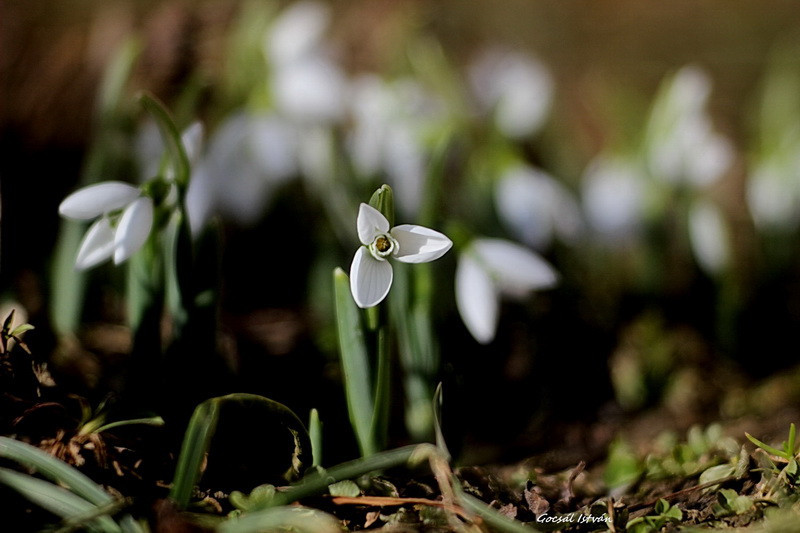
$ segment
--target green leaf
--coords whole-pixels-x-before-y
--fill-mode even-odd
[[[784,458],[788,460],[792,457],[787,456],[786,452],[777,449],[773,447],[768,445],[761,441],[757,439],[748,433],[745,433],[745,436],[754,444],[765,451],[773,455]]]
[[[235,413],[232,409],[241,410],[253,424],[265,425],[270,424],[283,431],[276,432],[276,438],[286,438],[288,433],[294,441],[294,449],[290,457],[266,457],[273,463],[284,462],[290,464],[291,472],[299,472],[303,468],[305,455],[310,451],[311,445],[306,428],[295,414],[284,405],[264,397],[245,393],[239,393],[208,399],[196,408],[187,428],[177,465],[170,496],[176,503],[179,509],[184,509],[188,504],[194,487],[201,477],[203,463],[222,415],[230,416]],[[230,453],[237,453],[234,448]],[[231,436],[226,432],[225,437]]]
[[[28,331],[35,329],[33,325],[27,324],[22,324],[11,331],[9,335],[13,337],[19,336],[20,335]]]
[[[734,474],[735,466],[729,463],[713,466],[705,470],[699,477],[699,484],[704,484],[728,477]]]
[[[174,181],[183,190],[188,184],[190,173],[190,164],[183,145],[180,132],[165,105],[153,95],[146,93],[142,93],[139,98],[140,102],[155,120],[164,141],[174,174]]]
[[[613,489],[627,485],[637,480],[641,475],[643,471],[643,466],[641,462],[630,447],[623,439],[618,438],[611,442],[605,473],[604,471],[604,480],[607,486]]]
[[[248,496],[239,491],[232,491],[229,497],[230,503],[237,509],[241,511],[248,512],[270,508],[276,492],[274,485],[266,484],[254,488]]]
[[[312,466],[322,466],[322,432],[323,424],[319,418],[319,414],[316,408],[312,408],[310,411],[309,420],[309,428],[308,428],[312,454]]]
[[[97,506],[77,495],[65,489],[46,481],[8,469],[0,468],[0,482],[15,490],[32,502],[65,519],[78,519],[85,515],[93,513],[97,510]],[[108,515],[97,518],[86,526],[92,531],[97,531],[115,533],[121,533],[121,529]]]
[[[374,403],[368,355],[358,309],[351,295],[348,275],[337,267],[334,271],[334,289],[340,352],[349,417],[363,456],[371,455],[377,451],[372,432],[372,419],[374,411]]]
[[[343,480],[329,485],[328,489],[331,496],[356,497],[360,495],[361,491],[357,484],[351,480]]]
[[[433,454],[439,454],[438,450],[430,444],[420,444],[422,445],[407,446],[378,453],[334,466],[323,471],[318,471],[306,476],[286,490],[276,494],[273,502],[275,506],[286,505],[306,497],[322,493],[326,490],[330,484],[347,479],[353,479],[369,473],[408,464],[411,465],[422,459],[429,457]]]
[[[443,402],[443,387],[441,381],[436,388],[433,399],[433,409],[434,425],[436,440],[436,446],[449,461],[450,453],[447,447],[441,425],[441,413]]]
[[[216,529],[217,533],[259,533],[265,531],[295,531],[301,533],[340,532],[341,528],[339,521],[332,516],[319,510],[294,506],[292,507],[276,507],[260,511],[245,514],[228,520],[219,525]]]
[[[528,526],[516,520],[509,518],[475,497],[462,492],[459,496],[460,503],[465,509],[475,514],[487,523],[491,529],[499,531],[503,533],[529,533],[539,531],[539,530]]]
[[[219,403],[211,399],[200,404],[195,410],[187,427],[178,460],[172,486],[169,495],[176,503],[179,509],[185,509],[189,502],[193,489],[200,477],[203,461],[206,455],[218,421],[219,411]]]
[[[36,470],[41,475],[65,487],[78,496],[95,505],[105,505],[111,503],[113,499],[103,488],[75,468],[38,448],[7,437],[0,437],[0,457],[13,460],[30,469]]]

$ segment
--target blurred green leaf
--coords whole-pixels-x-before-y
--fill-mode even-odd
[[[0,436],[0,457],[13,460],[28,468],[36,471],[43,476],[66,487],[75,494],[95,505],[104,505],[112,502],[113,498],[96,483],[76,469],[71,466],[38,448],[16,440]]]
[[[0,467],[0,482],[8,486],[21,494],[30,501],[65,519],[75,519],[93,513],[97,510],[97,506],[77,495],[65,489],[46,481]],[[86,526],[91,531],[99,531],[113,533],[121,533],[121,529],[108,515],[97,518]]]

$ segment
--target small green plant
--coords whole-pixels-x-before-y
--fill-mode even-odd
[[[25,323],[14,326],[14,319],[16,310],[12,310],[6,318],[0,331],[0,355],[8,353],[15,342],[23,351],[29,354],[31,353],[26,344],[22,341],[21,336],[26,332],[35,328],[31,324]]]
[[[676,506],[670,505],[668,501],[662,498],[655,505],[652,514],[631,519],[627,522],[626,531],[629,533],[654,533],[660,531],[662,527],[669,523],[678,524],[683,518],[683,512]]]

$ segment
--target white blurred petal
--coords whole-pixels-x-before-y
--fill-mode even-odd
[[[344,115],[345,105],[344,95],[346,82],[343,74],[337,66],[323,57],[313,57],[281,68],[274,73],[271,80],[276,106],[283,114],[298,122],[325,123],[338,121]]]
[[[730,253],[728,229],[721,213],[715,205],[706,201],[697,201],[691,206],[689,214],[689,234],[692,250],[699,265],[706,273],[713,275],[718,273],[728,265]]]
[[[210,217],[212,216],[215,205],[214,201],[216,194],[215,186],[213,176],[209,173],[208,166],[201,163],[194,170],[186,192],[185,204],[191,232],[195,236],[199,235]]]
[[[367,248],[362,246],[357,251],[351,264],[350,275],[351,292],[357,305],[362,308],[373,307],[382,301],[388,293],[392,283],[393,275],[392,267],[388,261],[380,261],[371,256]]]
[[[115,235],[114,263],[118,264],[124,261],[141,248],[149,236],[153,221],[153,204],[151,199],[147,197],[141,197],[130,204],[125,210],[119,220]]]
[[[272,180],[283,181],[297,173],[298,165],[296,155],[298,151],[296,131],[290,123],[276,116],[265,115],[252,117],[250,142],[252,149],[252,155],[254,162],[262,171],[265,176]]]
[[[359,209],[357,220],[357,229],[360,242],[365,245],[369,245],[378,234],[389,232],[390,226],[388,221],[380,211],[365,203],[361,203]]]
[[[393,227],[390,234],[398,241],[399,251],[395,256],[397,260],[407,263],[419,263],[432,261],[441,257],[452,247],[452,241],[441,233],[425,227],[407,224]]]
[[[707,186],[717,181],[732,166],[734,159],[734,150],[729,140],[721,135],[709,134],[702,143],[698,143],[692,153],[692,157],[687,161],[687,176],[690,182],[697,187]]]
[[[84,270],[95,266],[107,260],[112,256],[114,249],[114,231],[108,218],[102,217],[90,226],[85,235],[81,243],[77,256],[75,266],[77,270]]]
[[[519,239],[533,247],[539,249],[547,247],[555,235],[567,242],[571,241],[579,235],[583,225],[579,206],[569,191],[552,177],[541,171],[525,165],[520,165],[507,170],[497,183],[495,190],[495,200],[499,217]]]
[[[757,228],[763,231],[772,229],[793,230],[800,224],[800,192],[797,185],[799,176],[794,172],[772,162],[760,162],[752,172],[747,182],[746,195],[747,204]]]
[[[584,208],[588,222],[597,233],[613,242],[621,241],[637,232],[644,212],[645,176],[641,175],[631,163],[623,159],[600,157],[588,166],[584,175],[582,185],[582,193]]]
[[[286,8],[273,23],[265,44],[267,54],[271,61],[279,66],[295,62],[315,50],[321,42],[330,20],[330,8],[324,3],[312,1],[301,1],[293,4]]]
[[[82,188],[66,197],[59,206],[59,212],[63,217],[82,220],[89,220],[109,211],[123,207],[138,197],[141,193],[138,188],[123,182],[109,181]]]
[[[492,341],[495,336],[499,313],[499,298],[490,275],[486,272],[477,259],[468,251],[460,255],[456,271],[455,284],[456,302],[459,313],[465,325],[475,339],[482,344],[486,344]]]
[[[503,239],[478,239],[473,243],[472,247],[478,259],[490,274],[502,293],[518,298],[523,297],[533,290],[546,289],[555,286],[558,280],[558,275],[551,265],[537,254],[524,247]]]
[[[198,159],[201,152],[204,134],[204,129],[202,123],[198,121],[195,121],[182,132],[181,140],[188,159],[191,166],[194,167]]]
[[[470,69],[470,81],[478,102],[485,111],[494,110],[496,125],[501,132],[511,138],[520,138],[533,134],[541,127],[549,111],[554,91],[552,77],[544,65],[534,58],[517,53],[494,49],[483,53]]]

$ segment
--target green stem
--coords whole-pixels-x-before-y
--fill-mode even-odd
[[[371,427],[374,441],[378,449],[386,448],[390,413],[391,397],[391,353],[389,329],[383,320],[384,324],[379,327],[376,338],[377,350],[377,371],[375,377],[374,408]]]

